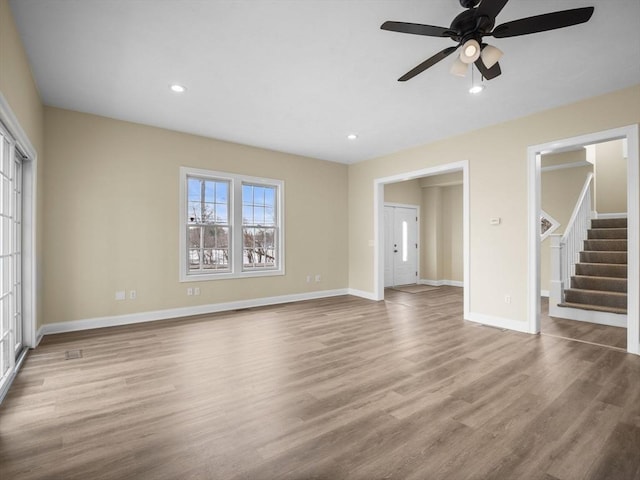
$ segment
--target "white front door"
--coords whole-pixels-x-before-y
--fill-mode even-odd
[[[417,221],[418,217],[417,208],[411,207],[385,206],[384,210],[385,232],[385,287],[399,285],[416,284],[418,279],[417,258],[418,245],[417,236]]]

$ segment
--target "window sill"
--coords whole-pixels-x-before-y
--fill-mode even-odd
[[[181,274],[180,281],[181,283],[188,282],[211,281],[249,278],[262,277],[282,276],[286,274],[282,268],[278,270],[274,269],[272,270],[248,271],[237,273],[230,272],[210,274]]]

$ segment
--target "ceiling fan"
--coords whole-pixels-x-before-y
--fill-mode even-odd
[[[496,18],[509,0],[459,0],[461,6],[467,9],[454,18],[449,28],[422,24],[388,21],[381,25],[381,29],[398,32],[427,36],[449,38],[455,41],[458,45],[443,49],[402,76],[397,80],[403,82],[421,73],[450,55],[460,48],[459,56],[451,67],[451,74],[465,77],[469,64],[474,64],[485,79],[490,80],[500,75],[501,71],[498,61],[504,53],[500,49],[482,42],[483,37],[505,38],[535,33],[567,27],[587,22],[594,12],[594,7],[588,7],[559,11],[520,19],[504,23],[494,28]]]

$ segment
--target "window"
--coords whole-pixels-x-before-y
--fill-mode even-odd
[[[23,348],[22,288],[22,160],[14,141],[0,125],[0,397],[12,374],[15,363]]]
[[[181,281],[188,281],[284,274],[283,249],[283,181],[252,177],[181,167],[181,200],[180,265]]]

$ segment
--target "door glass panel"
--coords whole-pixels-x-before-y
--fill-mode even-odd
[[[408,225],[406,221],[402,221],[402,260],[403,262],[407,262],[408,258]]]

